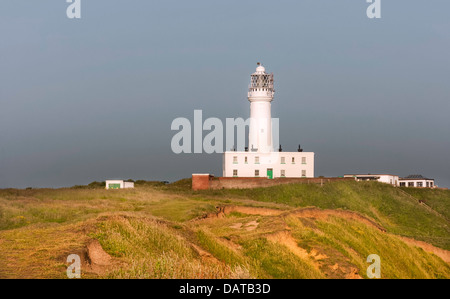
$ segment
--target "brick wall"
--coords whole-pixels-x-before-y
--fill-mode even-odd
[[[262,178],[238,178],[224,177],[214,178],[210,176],[193,175],[192,186],[193,190],[206,190],[211,189],[215,190],[220,189],[249,189],[263,187],[267,187],[284,184],[324,184],[335,181],[355,180],[352,178],[278,178],[274,179]]]
[[[206,190],[210,189],[210,181],[212,177],[208,174],[193,174],[192,177],[192,190],[196,191],[197,190]]]

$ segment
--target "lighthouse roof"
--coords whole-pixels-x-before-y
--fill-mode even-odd
[[[266,72],[266,70],[264,66],[262,66],[262,64],[258,62],[256,70],[256,73],[254,74],[265,74]]]

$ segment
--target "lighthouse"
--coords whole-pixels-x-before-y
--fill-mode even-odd
[[[273,74],[267,74],[265,68],[259,62],[255,72],[251,76],[251,82],[249,87],[248,98],[250,102],[250,117],[249,140],[249,148],[253,151],[265,153],[273,152],[272,129],[271,102],[273,101],[275,92],[274,87],[274,78]]]
[[[278,138],[274,142],[273,122],[271,112],[271,106],[274,99],[275,92],[274,83],[274,75],[267,72],[265,67],[261,63],[257,63],[256,71],[252,74],[248,92],[248,99],[250,103],[250,111],[248,145],[245,151],[228,151],[223,154],[223,177],[266,178],[270,179],[283,178],[310,178],[314,177],[315,152],[304,152],[300,145],[296,152],[284,152],[279,144],[274,144]],[[280,148],[276,151],[274,147]]]

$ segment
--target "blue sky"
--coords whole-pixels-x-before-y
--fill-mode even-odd
[[[307,150],[316,152],[316,176],[340,176],[346,173],[391,173],[403,176],[417,173],[434,178],[439,186],[450,187],[450,116],[450,22],[448,1],[382,0],[382,19],[368,19],[365,12],[368,5],[365,0],[225,1],[168,1],[82,0],[82,19],[69,20],[65,12],[68,5],[64,0],[2,0],[0,8],[0,187],[54,187],[69,186],[112,178],[127,178],[171,181],[190,176],[194,171],[221,174],[222,159],[220,154],[174,155],[171,150],[171,122],[178,117],[193,119],[194,109],[202,109],[204,117],[249,117],[249,103],[246,98],[250,76],[259,60],[275,75],[276,92],[272,116],[280,118],[281,142],[285,151],[295,151],[299,143]]]

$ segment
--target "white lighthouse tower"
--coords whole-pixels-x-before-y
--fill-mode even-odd
[[[249,87],[248,98],[251,104],[250,109],[251,113],[250,118],[249,141],[249,147],[252,151],[263,152],[261,153],[273,152],[272,120],[271,111],[271,103],[274,97],[274,78],[273,74],[267,74],[265,69],[259,62],[255,73],[251,74],[251,83]]]
[[[267,73],[265,67],[258,63],[256,70],[251,76],[251,82],[249,87],[248,98],[250,102],[250,116],[248,146],[246,151],[232,151],[224,153],[223,162],[223,177],[266,177],[270,179],[279,178],[309,178],[314,177],[314,152],[305,152],[299,147],[297,152],[283,152],[281,148],[277,151],[274,150],[274,146],[278,147],[280,144],[274,144],[271,108],[271,104],[274,98],[275,91],[274,86],[274,75]]]

